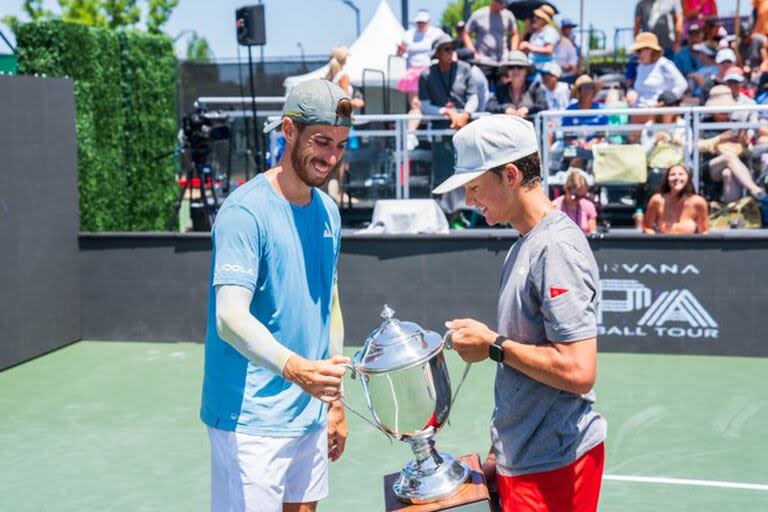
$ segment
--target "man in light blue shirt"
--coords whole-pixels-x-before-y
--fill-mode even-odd
[[[340,246],[340,216],[334,201],[318,189],[341,163],[351,121],[352,102],[338,86],[325,80],[311,80],[296,87],[286,99],[282,119],[266,127],[267,132],[281,124],[287,147],[278,165],[235,190],[226,200],[217,217],[212,233],[213,245],[201,419],[207,425],[211,444],[211,510],[275,512],[314,510],[318,500],[327,496],[327,459],[337,460],[343,451],[348,428],[338,397],[347,359],[341,355],[343,333],[336,282],[336,267]]]

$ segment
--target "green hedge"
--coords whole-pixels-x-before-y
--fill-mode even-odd
[[[166,229],[177,190],[171,158],[157,158],[173,150],[176,144],[175,96],[176,62],[170,38],[131,31],[115,31],[55,21],[25,23],[17,28],[19,73],[73,78],[75,85],[79,167],[79,181],[81,229],[88,231],[134,231]]]

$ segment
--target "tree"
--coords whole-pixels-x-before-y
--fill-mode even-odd
[[[189,60],[201,62],[210,62],[213,58],[213,53],[207,40],[205,37],[201,36],[195,31],[188,39],[186,50],[186,59]]]
[[[59,8],[58,14],[44,8],[44,0],[23,0],[22,9],[32,21],[51,19],[59,19],[68,22],[114,29],[128,27],[135,27],[141,22],[142,8],[139,0],[58,0]],[[146,17],[144,24],[148,32],[158,34],[169,18],[180,0],[143,0],[142,3],[146,3]],[[5,17],[4,20],[14,32],[19,20],[15,17]]]
[[[45,19],[52,17],[53,13],[43,7],[43,0],[24,0],[22,8],[24,11],[32,20]]]
[[[176,8],[180,0],[148,0],[146,27],[148,32],[153,33],[161,33],[161,27],[167,22],[175,8]]]
[[[473,12],[480,8],[490,4],[491,0],[451,0],[442,15],[441,19],[441,23],[443,27],[447,28],[452,35],[455,35],[455,28],[457,23],[465,17],[463,15],[465,2],[471,2],[471,11]]]
[[[50,19],[54,17],[53,13],[43,7],[43,0],[23,0],[22,9],[32,21],[47,19]],[[15,16],[3,16],[2,21],[16,34],[16,28],[19,22],[18,18]]]

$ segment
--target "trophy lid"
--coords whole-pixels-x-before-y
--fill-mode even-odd
[[[425,331],[417,323],[400,321],[394,317],[395,311],[385,304],[381,316],[384,320],[381,325],[370,334],[366,340],[362,349],[355,355],[353,365],[364,373],[383,373],[402,369],[417,365],[427,361],[442,349],[443,343],[442,337],[431,331]]]

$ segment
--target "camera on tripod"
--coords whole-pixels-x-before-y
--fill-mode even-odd
[[[183,117],[179,140],[182,152],[188,154],[191,164],[184,165],[184,175],[179,182],[183,184],[176,204],[175,214],[170,223],[172,226],[178,216],[178,212],[186,197],[189,201],[189,210],[193,231],[207,231],[211,229],[222,198],[217,195],[217,184],[221,181],[215,172],[211,156],[213,152],[213,143],[217,141],[228,140],[230,136],[230,118],[225,112],[213,111],[199,108]],[[225,193],[228,189],[228,182],[224,188]]]
[[[199,107],[197,110],[185,116],[182,121],[182,146],[190,151],[191,159],[195,164],[204,163],[208,158],[212,150],[211,141],[226,140],[230,138],[229,118],[225,113],[218,111],[208,111]]]

